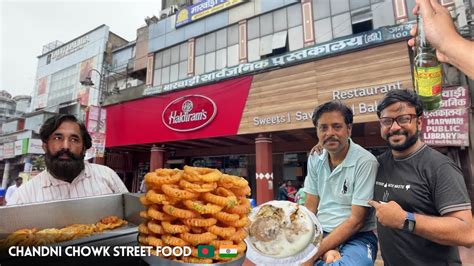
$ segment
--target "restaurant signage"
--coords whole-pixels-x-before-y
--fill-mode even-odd
[[[143,95],[152,95],[197,86],[247,74],[268,70],[274,68],[302,63],[320,58],[369,47],[386,42],[406,38],[409,34],[411,28],[411,24],[405,24],[393,27],[385,27],[359,34],[343,37],[324,43],[305,48],[278,56],[250,63],[239,64],[237,66],[225,68],[206,74],[198,75],[171,83],[148,88],[144,90]]]
[[[199,129],[210,123],[214,118],[217,112],[217,107],[215,102],[206,96],[200,95],[186,95],[175,100],[166,106],[162,114],[162,120],[165,126],[174,131],[183,132],[191,131]]]
[[[15,142],[11,142],[7,143],[4,143],[3,147],[4,153],[4,158],[14,158],[15,156]]]
[[[175,27],[177,28],[205,17],[240,4],[249,1],[247,0],[204,0],[196,4],[186,7],[178,12],[176,16],[176,20]]]
[[[468,89],[464,86],[455,86],[451,87],[443,88],[442,97],[441,108],[435,111],[424,113],[423,130],[422,128],[424,142],[431,146],[469,146],[469,104],[470,102]]]
[[[29,139],[28,146],[28,153],[31,154],[43,154],[45,153],[42,147],[42,143],[41,139]]]
[[[23,140],[19,140],[15,141],[14,151],[14,155],[16,156],[26,154],[28,151],[28,139],[21,139]]]

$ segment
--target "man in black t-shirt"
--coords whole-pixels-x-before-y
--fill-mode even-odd
[[[382,138],[386,140],[390,150],[379,156],[379,167],[375,185],[374,200],[368,203],[375,208],[378,221],[377,227],[381,250],[385,265],[461,265],[457,246],[469,246],[474,245],[474,230],[471,209],[471,204],[461,171],[457,165],[449,158],[429,147],[418,138],[423,122],[423,109],[420,99],[413,91],[403,90],[389,91],[377,108],[377,113],[380,120]]]

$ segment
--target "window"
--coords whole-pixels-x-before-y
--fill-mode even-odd
[[[352,24],[352,28],[353,34],[361,33],[364,32],[369,31],[373,29],[373,23],[371,19],[369,20],[360,22]]]
[[[46,64],[50,64],[51,60],[51,56],[53,55],[49,54],[47,55]]]

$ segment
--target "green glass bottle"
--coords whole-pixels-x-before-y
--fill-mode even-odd
[[[416,91],[420,97],[425,111],[432,111],[438,109],[441,104],[442,80],[442,67],[436,56],[436,52],[426,39],[423,27],[423,20],[421,16],[418,16],[417,20],[418,24],[417,31],[418,32],[415,41],[414,76],[414,84]]]

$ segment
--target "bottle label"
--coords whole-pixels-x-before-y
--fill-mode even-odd
[[[441,63],[437,66],[433,67],[416,67],[416,65],[414,69],[415,81],[415,85],[419,95],[424,97],[428,97],[437,95],[441,93],[442,83],[442,74]]]

